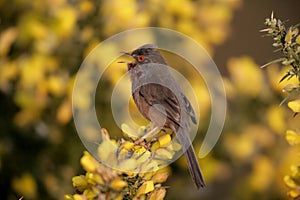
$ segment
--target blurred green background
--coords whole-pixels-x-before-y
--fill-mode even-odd
[[[0,199],[18,199],[23,196],[27,199],[63,199],[64,194],[73,193],[71,178],[83,172],[79,162],[84,148],[76,132],[72,119],[71,97],[74,78],[85,56],[100,42],[118,32],[133,28],[152,26],[165,27],[179,31],[191,37],[204,46],[216,63],[223,75],[227,93],[228,105],[226,124],[220,139],[211,153],[206,158],[199,160],[207,181],[207,188],[196,191],[189,176],[183,158],[172,165],[173,172],[167,184],[171,186],[167,193],[167,199],[285,199],[288,190],[283,180],[283,176],[290,173],[290,165],[299,163],[297,148],[290,147],[284,139],[284,133],[289,128],[299,129],[299,115],[294,118],[291,111],[285,106],[278,106],[284,95],[281,89],[285,83],[278,84],[284,71],[276,65],[263,70],[258,67],[278,57],[279,53],[273,53],[272,38],[263,38],[259,30],[264,28],[264,20],[274,11],[276,17],[287,21],[288,25],[300,23],[299,0],[264,0],[260,1],[244,0],[168,0],[164,1],[154,0],[101,0],[97,1],[85,0],[51,0],[42,1],[16,0],[12,1],[0,0],[0,189]],[[210,100],[205,91],[198,96],[202,108],[199,135],[205,131],[209,117]],[[118,131],[111,120],[105,120],[105,116],[110,116],[110,110],[104,102],[105,98],[109,98],[109,92],[101,91],[101,96],[97,96],[98,107],[108,112],[101,114],[107,129],[111,132]],[[107,87],[113,87],[117,79],[124,71],[120,71],[104,80]],[[202,85],[194,81],[191,76],[190,80],[193,86],[201,91]],[[199,151],[201,141],[197,140],[195,148]]]

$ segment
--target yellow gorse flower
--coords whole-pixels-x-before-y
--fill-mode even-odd
[[[111,168],[106,167],[98,161],[88,152],[84,152],[84,154],[80,161],[81,165],[86,171],[85,175],[76,176],[72,178],[73,185],[78,193],[73,195],[65,195],[65,200],[88,199],[96,199],[102,197],[108,199],[164,199],[166,192],[165,188],[161,184],[167,180],[170,171],[164,169],[160,169],[160,166],[164,164],[163,158],[171,159],[175,153],[173,152],[181,149],[178,143],[171,143],[172,136],[168,134],[154,136],[141,144],[135,144],[136,136],[131,137],[131,134],[127,134],[128,140],[122,139],[118,141],[111,139],[108,133],[105,129],[101,129],[102,141],[98,147],[98,156],[100,161],[111,161],[110,164],[112,164]],[[138,131],[143,132],[148,128],[146,126]],[[130,130],[126,124],[121,127],[127,127],[126,131]],[[157,148],[152,148],[154,144]]]

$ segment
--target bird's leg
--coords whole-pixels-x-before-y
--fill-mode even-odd
[[[140,144],[142,142],[148,137],[152,135],[158,131],[160,131],[160,127],[159,126],[155,126],[155,127],[142,136],[142,137],[135,141],[135,144]]]

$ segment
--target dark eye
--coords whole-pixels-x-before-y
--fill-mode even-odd
[[[145,57],[141,55],[140,54],[137,58],[138,63],[139,62],[143,62],[145,59]]]

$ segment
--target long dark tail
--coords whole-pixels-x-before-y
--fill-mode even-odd
[[[197,188],[198,189],[205,186],[205,184],[203,176],[201,172],[201,170],[196,157],[194,149],[192,145],[190,145],[188,149],[185,152],[186,159],[188,164],[190,174]]]
[[[205,186],[205,182],[199,165],[198,162],[193,146],[188,133],[189,133],[189,129],[190,130],[188,121],[182,121],[187,123],[182,123],[187,127],[179,127],[179,128],[176,133],[177,138],[180,143],[185,154],[186,159],[187,161],[190,174],[197,188],[198,189]],[[182,118],[185,119],[189,119],[186,117]]]

